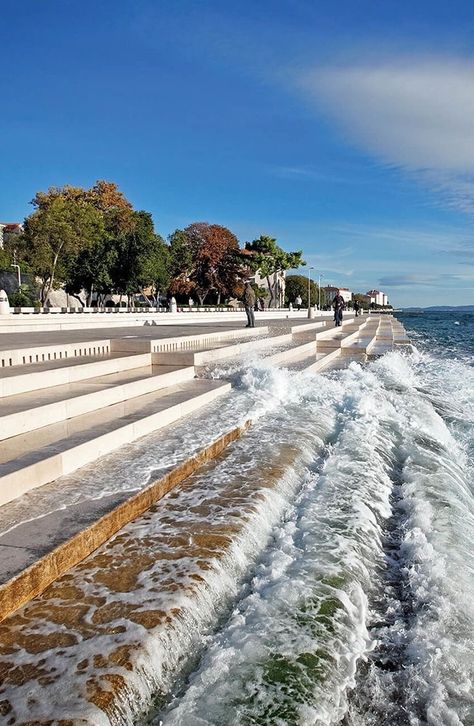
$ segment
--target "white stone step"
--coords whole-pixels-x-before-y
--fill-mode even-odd
[[[220,381],[195,379],[166,389],[134,398],[102,409],[91,414],[85,414],[7,439],[0,447],[0,506],[32,489],[41,486],[149,433],[164,427],[230,391],[231,385]]]
[[[0,380],[0,397],[4,397],[87,379],[95,377],[146,366],[151,365],[151,353],[145,353],[139,354],[113,353],[108,356],[86,356],[79,358],[69,358],[7,368],[2,370],[2,376]]]
[[[336,327],[331,329],[316,333],[317,350],[320,352],[336,350],[349,341],[354,340],[367,325],[367,321],[361,321],[360,324],[358,320],[344,326]]]
[[[316,353],[316,355],[308,357],[303,363],[299,370],[301,370],[314,373],[323,371],[341,357],[341,348],[325,353]]]
[[[171,364],[185,366],[202,366],[228,358],[244,354],[256,350],[260,350],[267,347],[283,345],[292,341],[292,335],[289,333],[280,335],[261,338],[249,341],[242,341],[230,344],[223,341],[218,342],[211,347],[205,346],[200,350],[181,350],[169,352],[164,352],[152,353],[152,360],[154,365],[169,365]]]
[[[302,359],[306,357],[312,353],[316,356],[316,342],[313,338],[313,340],[298,344],[284,350],[275,353],[265,357],[265,360],[274,364],[279,364]]]
[[[319,320],[311,322],[305,324],[297,325],[291,327],[291,331],[293,335],[297,335],[304,332],[320,330],[327,328],[328,320]]]
[[[150,352],[155,353],[164,352],[169,353],[174,352],[196,350],[206,350],[220,345],[224,341],[253,339],[268,335],[269,330],[266,325],[253,328],[245,328],[227,329],[211,332],[167,338],[154,338],[134,336],[119,338],[111,340],[111,351],[116,352]]]
[[[77,342],[66,342],[47,345],[39,345],[21,348],[0,351],[0,368],[7,368],[12,366],[27,365],[67,358],[75,358],[85,356],[104,356],[110,354],[110,339],[97,340]]]
[[[0,400],[0,441],[44,426],[80,415],[173,385],[192,379],[195,374],[194,367],[179,368],[162,366],[156,367],[149,366],[129,370],[49,388],[10,396]]]

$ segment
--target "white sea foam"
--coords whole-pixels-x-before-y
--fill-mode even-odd
[[[448,385],[437,361],[416,351],[409,357],[391,353],[365,370],[354,364],[346,371],[333,374],[344,392],[333,404],[338,420],[339,434],[329,448],[322,470],[310,478],[284,525],[275,529],[272,545],[264,554],[248,595],[238,603],[226,626],[210,641],[199,668],[166,711],[157,716],[166,726],[202,724],[337,724],[345,713],[349,724],[474,724],[472,689],[474,670],[471,654],[474,628],[474,563],[469,544],[474,532],[474,506],[469,448],[472,444],[472,369],[452,361]],[[328,596],[339,603],[325,623],[320,613]],[[399,541],[391,551],[387,549],[389,522],[398,529]],[[359,681],[356,675],[356,665],[369,661]],[[385,589],[385,582],[399,578],[398,586]],[[355,685],[360,690],[357,699],[350,694]],[[322,388],[331,381],[319,378]],[[398,658],[387,670],[385,663]]]
[[[342,720],[354,725],[403,724],[474,724],[473,700],[474,565],[471,544],[474,528],[472,465],[474,412],[472,401],[474,370],[456,360],[443,362],[415,350],[410,354],[391,353],[366,368],[352,362],[348,369],[321,376],[279,370],[256,360],[222,366],[212,375],[232,377],[236,393],[207,415],[219,427],[251,416],[257,424],[216,468],[199,476],[195,486],[165,499],[153,521],[128,525],[145,539],[151,527],[169,530],[198,515],[201,504],[210,500],[210,519],[225,516],[213,500],[231,481],[237,469],[248,482],[274,458],[283,445],[298,442],[301,454],[291,475],[261,501],[228,555],[207,574],[198,598],[178,600],[184,614],[173,629],[150,633],[131,623],[121,636],[101,636],[101,653],[138,638],[145,643],[137,670],[122,673],[129,680],[131,699],[123,704],[116,723],[131,724],[138,709],[149,705],[153,691],[170,696],[171,704],[152,717],[166,726],[273,724],[331,725]],[[149,570],[137,592],[123,594],[138,608],[169,608],[178,603],[156,587],[161,573],[182,583],[195,566],[191,559],[178,563],[157,560],[151,583]],[[137,450],[133,471],[148,472],[169,465],[177,440],[188,450],[192,441],[210,436],[204,418],[194,417],[192,430],[177,425],[169,449]],[[79,678],[65,656],[52,651],[49,662],[74,674],[79,696],[90,670]],[[35,715],[50,716],[46,691]],[[116,596],[103,589],[93,594],[108,599]],[[97,643],[83,643],[85,656]],[[71,711],[58,711],[53,715],[66,717]]]

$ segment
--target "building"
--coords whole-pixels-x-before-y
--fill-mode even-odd
[[[0,222],[0,249],[3,249],[4,245],[10,235],[14,235],[19,233],[23,231],[23,224],[16,222],[10,223],[4,222]]]
[[[330,305],[338,292],[338,290],[346,304],[352,300],[353,295],[352,291],[344,287],[326,286],[321,288],[325,296],[326,304]]]
[[[268,297],[273,297],[273,306],[281,309],[285,305],[286,275],[286,270],[278,270],[270,275],[268,279],[260,275],[259,271],[250,274],[248,279],[253,283],[259,287],[267,290]],[[253,252],[244,248],[240,250],[241,254],[245,256],[251,257]]]
[[[388,298],[386,294],[378,290],[371,290],[366,293],[372,298],[371,302],[375,303],[377,305],[384,306],[388,305]]]

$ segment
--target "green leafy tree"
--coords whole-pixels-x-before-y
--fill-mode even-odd
[[[53,188],[46,193],[38,193],[32,202],[35,210],[25,221],[22,253],[31,266],[33,273],[42,280],[41,293],[41,303],[45,304],[52,289],[67,277],[67,268],[73,258],[99,240],[104,233],[103,217],[99,210],[85,200],[72,198],[68,191]]]
[[[121,294],[127,294],[130,301],[133,294],[140,292],[149,300],[145,288],[151,287],[157,292],[167,287],[169,280],[168,268],[169,264],[169,254],[167,246],[161,237],[155,233],[151,214],[144,211],[133,212],[134,227],[130,232],[122,236],[117,242],[118,255],[112,273],[115,289]]]
[[[83,305],[91,306],[93,294],[96,293],[99,301],[113,291],[114,283],[112,274],[118,253],[116,244],[114,240],[104,236],[90,247],[81,251],[78,255],[74,257],[68,266],[65,287],[66,292],[77,299]],[[86,294],[85,302],[79,295],[83,290]]]
[[[360,293],[357,293],[353,295],[353,302],[357,301],[362,309],[368,310],[369,308],[369,303],[364,295]]]
[[[295,305],[295,300],[298,295],[301,297],[303,307],[308,307],[308,278],[303,275],[299,275],[298,274],[286,276],[286,281],[285,296],[287,304],[291,303]],[[313,305],[319,303],[319,287],[315,282],[311,280],[310,285],[311,304]]]
[[[302,259],[302,251],[290,252],[284,251],[277,243],[276,239],[262,234],[259,238],[251,242],[246,243],[245,248],[251,252],[251,255],[246,255],[243,261],[247,264],[254,273],[258,272],[260,276],[266,279],[270,296],[269,307],[274,305],[276,297],[274,287],[271,278],[277,272],[300,267],[306,264]]]
[[[4,248],[0,248],[0,271],[11,272],[11,266],[13,259],[12,255],[11,255],[10,251]]]

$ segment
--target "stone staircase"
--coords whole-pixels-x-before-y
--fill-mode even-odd
[[[408,342],[402,326],[393,318],[372,316],[346,319],[342,327],[329,327],[321,320],[286,327],[222,330],[196,335],[167,338],[134,336],[62,345],[43,346],[3,352],[0,385],[0,505],[73,471],[122,446],[174,422],[229,392],[231,385],[224,380],[196,378],[196,369],[254,352],[273,365],[286,365],[313,372],[321,371],[343,358],[362,360],[382,354],[394,346]]]
[[[253,466],[240,466],[234,449],[226,460],[225,448],[248,430],[249,421],[208,442],[203,449],[162,471],[145,486],[85,501],[70,500],[64,508],[64,479],[25,498],[27,510],[17,527],[7,527],[0,536],[0,587],[1,653],[0,713],[9,724],[80,723],[93,725],[121,719],[123,703],[133,703],[134,688],[151,652],[160,654],[158,643],[169,643],[169,633],[178,631],[177,646],[189,650],[190,606],[218,598],[223,559],[241,551],[241,540],[261,524],[260,512],[268,511],[268,495],[305,454],[310,431],[302,432],[294,442],[283,435],[271,452],[255,437]],[[392,318],[373,316],[345,320],[341,329],[316,321],[285,327],[162,339],[134,337],[90,343],[68,350],[46,345],[36,354],[23,350],[0,369],[0,494],[4,502],[184,416],[229,391],[227,381],[195,378],[196,368],[255,351],[271,365],[286,365],[302,370],[317,371],[355,359],[364,361],[410,342],[400,324]],[[35,517],[31,499],[48,499],[41,515]],[[72,478],[71,488],[84,483],[84,471]],[[157,656],[154,672],[167,663]],[[15,515],[16,501],[3,509]],[[51,495],[58,499],[51,509]]]
[[[227,381],[196,379],[195,366],[204,360],[207,351],[209,358],[236,354],[249,346],[262,344],[269,331],[266,327],[249,330],[223,330],[199,335],[160,339],[133,337],[25,348],[1,353],[2,363],[0,383],[0,506],[33,489],[71,472],[122,446],[174,422],[229,392],[231,387]]]

